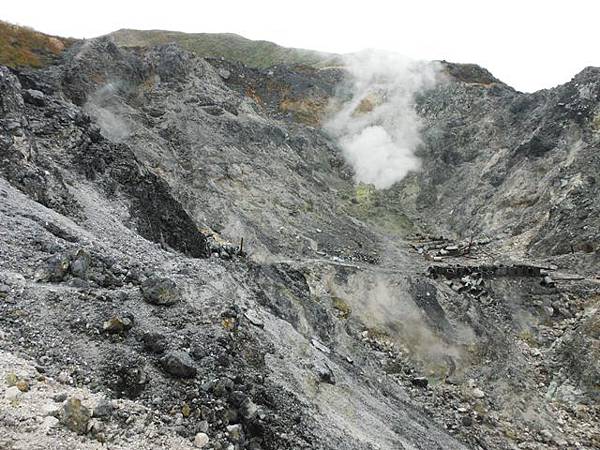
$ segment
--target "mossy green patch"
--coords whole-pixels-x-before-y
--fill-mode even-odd
[[[539,345],[534,335],[531,331],[532,330],[523,330],[523,331],[519,333],[519,338],[525,342],[531,347],[538,347]]]
[[[175,42],[185,49],[194,53],[201,57],[224,58],[229,61],[239,61],[251,67],[264,68],[282,64],[302,64],[315,67],[323,67],[341,64],[340,56],[333,54],[327,54],[316,51],[282,47],[269,41],[254,41],[232,33],[187,33],[159,30],[138,30],[122,29],[110,34],[118,45],[126,47],[144,47]]]
[[[358,183],[353,193],[344,193],[339,197],[350,200],[346,202],[346,212],[355,217],[382,229],[388,232],[404,236],[414,232],[414,225],[408,216],[403,212],[401,207],[396,200],[393,192],[377,190],[372,184]]]
[[[332,306],[339,312],[339,316],[344,319],[348,318],[350,315],[352,311],[351,307],[341,298],[336,296],[332,296],[331,301],[332,299]]]

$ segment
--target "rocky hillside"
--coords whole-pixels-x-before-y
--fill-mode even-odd
[[[599,447],[600,299],[598,264],[598,162],[600,72],[589,67],[563,87],[531,94],[518,93],[477,66],[441,63],[439,83],[416,96],[414,107],[422,122],[421,169],[386,190],[357,183],[338,143],[322,128],[347,86],[346,69],[277,63],[277,67],[256,69],[214,53],[205,59],[175,44],[119,46],[110,36],[72,44],[53,65],[38,69],[0,67],[0,403],[0,449],[99,448],[324,449],[534,449]]]

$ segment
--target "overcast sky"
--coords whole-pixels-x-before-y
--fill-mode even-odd
[[[497,77],[519,90],[528,91],[551,87],[567,81],[588,65],[600,66],[600,0],[497,0],[493,1],[441,0],[386,1],[382,0],[354,1],[301,0],[297,1],[273,0],[166,0],[156,1],[98,0],[93,2],[58,0],[20,1],[3,1],[0,19],[32,27],[47,33],[80,38],[94,37],[122,28],[175,30],[189,32],[233,32],[252,39],[270,40],[281,45],[341,53],[357,51],[366,48],[376,48],[394,51],[417,59],[444,59],[456,62],[472,62],[486,67]]]

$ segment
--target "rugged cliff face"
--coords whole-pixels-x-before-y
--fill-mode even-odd
[[[6,448],[96,448],[101,441],[114,448],[363,448],[593,448],[599,445],[598,412],[599,341],[598,328],[598,161],[600,73],[590,67],[562,87],[533,94],[519,94],[477,66],[442,63],[440,81],[414,98],[422,124],[421,169],[385,191],[357,183],[338,145],[321,127],[345,91],[345,69],[282,65],[259,70],[218,58],[205,60],[173,44],[127,49],[103,38],[73,44],[58,63],[42,69],[0,69],[0,353],[4,383],[0,443]]]

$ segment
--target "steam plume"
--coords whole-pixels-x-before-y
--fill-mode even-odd
[[[92,93],[89,97],[84,107],[87,113],[94,118],[101,130],[104,137],[115,142],[122,142],[129,136],[130,131],[123,114],[118,114],[119,109],[122,109],[118,95],[121,85],[119,82],[109,82]]]
[[[418,170],[420,163],[414,152],[420,141],[420,122],[414,108],[414,100],[415,94],[434,85],[438,71],[435,64],[414,61],[396,54],[369,50],[347,56],[345,62],[350,74],[349,88],[350,96],[325,126],[326,130],[337,139],[347,160],[355,170],[356,181],[374,185],[378,189],[387,188],[403,178],[410,171]]]

